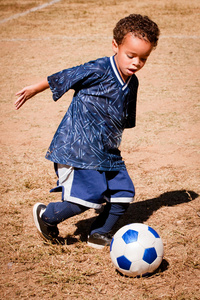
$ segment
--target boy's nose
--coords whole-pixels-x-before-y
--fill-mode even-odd
[[[133,61],[133,65],[137,67],[141,66],[140,65],[140,59],[135,57]]]

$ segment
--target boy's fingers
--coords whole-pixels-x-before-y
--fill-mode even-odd
[[[15,107],[17,111],[23,104],[23,102],[21,102],[16,105],[15,106]]]
[[[26,101],[23,95],[22,95],[15,101],[14,105],[15,104],[16,109],[19,109]]]
[[[16,93],[16,96],[22,94],[24,91],[24,89],[21,90]]]
[[[15,106],[17,104],[22,100],[23,96],[20,96],[15,102]]]

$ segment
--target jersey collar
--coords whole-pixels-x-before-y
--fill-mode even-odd
[[[111,56],[110,58],[110,62],[115,75],[117,78],[122,87],[122,90],[125,90],[128,86],[129,83],[131,79],[131,76],[126,83],[125,81],[124,83],[124,81],[121,76],[119,72],[115,61],[114,56]]]

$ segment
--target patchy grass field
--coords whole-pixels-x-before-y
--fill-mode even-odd
[[[0,204],[1,224],[1,242],[0,299],[135,299],[163,299],[190,300],[199,299],[200,281],[200,268],[199,264],[200,250],[199,232],[200,218],[200,163],[199,143],[200,139],[199,122],[200,37],[199,0],[135,0],[80,1],[62,0],[35,11],[29,11],[51,0],[0,0],[0,57],[2,74],[0,83],[1,95],[0,103],[1,111],[1,162],[1,200]],[[161,36],[158,47],[152,54],[143,70],[138,73],[140,83],[137,112],[137,125],[135,129],[125,131],[121,148],[128,170],[136,188],[136,199],[126,214],[118,223],[113,232],[127,223],[144,222],[157,230],[163,239],[165,251],[165,255],[159,270],[147,278],[130,278],[122,276],[116,272],[109,255],[109,248],[99,251],[89,248],[86,243],[87,231],[97,214],[92,210],[61,223],[59,227],[62,236],[67,238],[67,245],[53,245],[43,242],[38,235],[32,219],[32,206],[39,201],[46,203],[60,200],[60,195],[49,194],[49,190],[55,186],[56,180],[52,164],[43,158],[56,129],[70,102],[73,93],[68,91],[58,103],[53,103],[49,90],[37,96],[18,111],[14,110],[15,93],[26,85],[33,83],[55,72],[99,57],[112,55],[111,46],[112,30],[118,19],[131,13],[146,14],[158,23],[161,30]],[[26,11],[30,12],[25,15],[16,15]]]

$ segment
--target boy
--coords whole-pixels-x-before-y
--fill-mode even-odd
[[[38,93],[50,88],[53,94],[53,100],[57,100],[70,89],[74,89],[75,91],[72,101],[54,136],[46,155],[47,160],[53,161],[58,179],[57,186],[52,191],[62,191],[62,202],[50,203],[47,206],[41,203],[35,203],[33,210],[34,221],[38,231],[45,240],[56,241],[59,234],[57,225],[61,222],[90,208],[99,209],[106,200],[103,212],[98,216],[92,225],[88,237],[88,245],[98,249],[110,244],[111,239],[109,233],[120,216],[124,214],[135,195],[134,186],[128,174],[118,148],[120,144],[122,133],[125,128],[131,128],[135,126],[137,88],[138,90],[138,79],[134,74],[143,67],[152,50],[156,47],[159,35],[158,25],[145,16],[134,14],[120,20],[114,28],[112,46],[115,56],[101,58],[73,68],[67,69],[52,75],[37,84],[26,87],[17,93],[18,98],[15,103],[18,110],[26,101]]]

